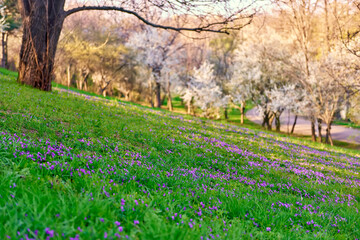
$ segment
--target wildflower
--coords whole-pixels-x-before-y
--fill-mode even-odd
[[[81,236],[77,235],[73,238],[70,237],[70,240],[79,240],[81,238],[79,237]]]
[[[46,228],[45,231],[45,233],[49,235],[49,237],[54,237],[54,230],[49,229],[51,228]]]

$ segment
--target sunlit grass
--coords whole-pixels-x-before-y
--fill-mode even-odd
[[[120,238],[139,239],[349,239],[358,239],[360,229],[359,198],[359,170],[360,166],[359,151],[327,146],[319,143],[313,143],[303,138],[295,138],[282,134],[260,131],[256,125],[248,125],[244,128],[219,121],[213,121],[123,102],[115,99],[80,95],[79,91],[42,92],[16,83],[14,75],[2,75],[0,79],[0,211],[0,239],[24,239],[28,238],[47,239],[114,239]],[[230,111],[230,121],[238,122],[237,111]]]

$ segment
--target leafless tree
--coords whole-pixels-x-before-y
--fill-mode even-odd
[[[304,81],[301,82],[306,89],[310,92],[314,91],[308,83],[310,78],[310,71],[311,51],[310,42],[312,37],[313,29],[313,21],[317,9],[319,4],[319,0],[304,0],[300,1],[296,0],[275,0],[275,1],[288,18],[289,22],[294,33],[296,37],[297,45],[303,56],[303,71],[305,75]],[[315,125],[316,117],[310,115],[311,125],[312,140],[316,141]]]

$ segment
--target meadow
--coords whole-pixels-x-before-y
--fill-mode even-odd
[[[116,100],[87,95],[65,89],[51,92],[43,92],[17,84],[13,74],[5,72],[0,78],[0,239],[200,239],[360,239],[360,176],[360,156],[358,151],[339,148],[332,148],[259,130],[149,108]]]

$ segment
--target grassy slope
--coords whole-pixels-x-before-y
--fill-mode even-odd
[[[222,119],[216,121],[223,123],[229,123],[242,126],[243,127],[260,130],[261,126],[251,121],[245,117],[244,120],[244,125],[240,124],[240,110],[235,108],[230,108],[228,114],[229,118],[228,120]],[[106,96],[106,97],[101,96],[94,93],[81,90],[72,87],[68,87],[57,83],[52,83],[53,87],[60,89],[65,89],[73,91],[78,93],[85,94],[91,96],[95,96],[106,99],[111,100],[119,100],[118,98]],[[187,112],[186,106],[181,102],[181,98],[179,96],[175,96],[172,100],[173,100],[173,104],[174,112],[179,113],[186,114]],[[335,146],[351,149],[360,150],[360,145],[352,143],[344,142],[336,140],[333,140]],[[358,126],[353,123],[346,123],[339,121],[335,121],[335,125],[341,125],[349,127],[360,128],[360,126]],[[293,134],[292,136],[300,140],[311,140],[311,136],[305,135],[297,135]],[[142,106],[147,107],[146,103],[143,102],[137,103],[123,101],[129,104],[137,106]],[[245,113],[249,110],[254,107],[253,103],[250,101],[246,103]],[[167,111],[167,104],[166,98],[162,106],[165,109],[160,109],[160,111]],[[200,115],[201,112],[198,108],[197,115]],[[288,136],[285,132],[280,136]],[[315,146],[322,147],[321,143]],[[0,70],[1,73],[1,67]]]
[[[319,239],[354,239],[360,237],[359,190],[359,176],[360,160],[357,151],[335,148],[332,152],[324,146],[305,141],[190,117],[100,98],[82,97],[67,93],[48,93],[18,85],[14,80],[14,76],[1,76],[0,84],[0,240],[8,236],[14,239],[29,237],[64,239],[79,237],[83,239],[115,239],[119,235],[135,239],[217,239]]]

